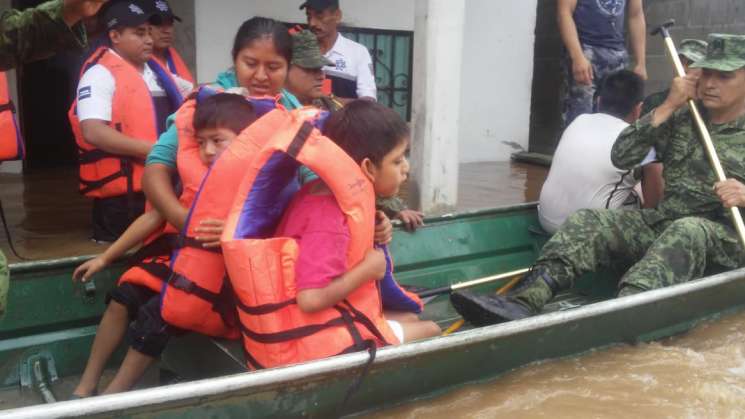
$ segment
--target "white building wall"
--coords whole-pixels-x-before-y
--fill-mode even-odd
[[[462,59],[460,150],[460,162],[508,160],[512,151],[528,148],[529,126],[537,0],[466,0],[466,20],[463,51],[454,51],[453,59]],[[231,65],[230,52],[234,35],[241,23],[252,16],[264,16],[290,22],[304,22],[305,14],[298,7],[302,0],[220,0],[216,1],[196,1],[196,16],[197,70],[200,82],[212,82],[217,74]],[[357,0],[341,0],[345,23],[350,26],[397,30],[414,30],[415,0],[377,0],[373,2]]]
[[[231,65],[230,53],[234,36],[240,25],[246,20],[254,16],[269,17],[283,21],[303,23],[306,19],[304,11],[297,9],[304,0],[221,0],[213,1],[197,0],[195,5],[197,33],[197,70],[200,83],[212,82],[218,73]],[[352,27],[368,27],[393,30],[414,30],[414,0],[377,0],[373,2],[357,0],[342,0],[341,5],[344,16],[343,23]]]
[[[460,162],[508,161],[511,153],[528,148],[537,0],[467,0],[465,34],[463,54],[460,131]]]

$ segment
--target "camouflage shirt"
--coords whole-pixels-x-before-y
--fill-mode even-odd
[[[0,71],[12,69],[23,63],[46,58],[60,51],[67,49],[84,49],[87,43],[86,34],[82,24],[78,24],[71,28],[67,26],[62,17],[63,0],[55,0],[44,3],[37,7],[21,11],[13,9],[5,11],[0,16]]]
[[[662,104],[667,98],[669,94],[669,89],[663,91],[651,94],[645,98],[643,104],[641,114],[645,115],[647,114]]]
[[[672,220],[687,216],[698,216],[717,221],[729,220],[725,210],[712,188],[717,179],[709,163],[692,117],[687,108],[677,112],[663,124],[656,128],[651,126],[652,114],[648,114],[623,131],[614,145],[611,157],[614,165],[622,169],[630,169],[638,165],[647,154],[650,147],[654,147],[658,158],[664,165],[665,194],[657,209],[642,210],[646,221],[651,224]],[[734,121],[726,124],[707,124],[717,152],[727,176],[745,183],[745,115]]]

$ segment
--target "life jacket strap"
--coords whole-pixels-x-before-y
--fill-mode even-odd
[[[12,100],[8,102],[3,104],[0,104],[0,112],[10,111],[15,114],[16,112],[16,108]]]
[[[179,290],[195,296],[211,304],[214,311],[220,314],[224,323],[229,326],[234,326],[238,324],[235,308],[235,300],[230,282],[227,276],[223,281],[223,285],[219,293],[215,293],[207,289],[202,287],[193,281],[178,273],[171,271],[167,281],[169,285]]]
[[[120,170],[110,175],[98,180],[90,181],[82,179],[83,178],[79,179],[80,183],[85,186],[79,192],[84,195],[93,191],[101,188],[105,185],[122,177],[126,177],[131,178],[132,176],[131,166],[123,164]]]

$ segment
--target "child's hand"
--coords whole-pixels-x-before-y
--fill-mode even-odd
[[[424,214],[418,211],[406,209],[399,212],[395,217],[403,222],[407,230],[414,231],[418,228],[424,225]]]
[[[381,280],[385,276],[387,268],[387,264],[384,251],[381,249],[370,249],[367,253],[362,262],[367,276],[372,280]]]
[[[375,244],[384,245],[389,244],[392,240],[392,236],[393,228],[392,224],[384,212],[380,211],[376,211],[376,222],[374,240]]]
[[[104,269],[108,264],[103,257],[99,256],[86,262],[79,266],[73,273],[72,277],[74,281],[78,281],[85,282],[89,281],[92,276],[97,273]]]
[[[205,248],[215,248],[220,246],[220,240],[224,227],[224,220],[208,219],[200,222],[200,226],[194,229],[195,233],[197,233],[196,240],[202,242],[202,246]]]

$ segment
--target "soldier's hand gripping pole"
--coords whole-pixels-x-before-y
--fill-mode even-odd
[[[688,105],[695,122],[705,149],[706,154],[719,182],[721,182],[727,179],[709,132],[695,101],[690,98]],[[679,77],[685,77],[686,73],[679,57],[677,49],[669,32],[669,28],[675,25],[675,20],[671,20],[661,25],[653,30],[652,35],[660,35],[663,37],[667,51],[674,65],[676,73]],[[737,234],[742,245],[745,247],[745,224],[738,207],[731,207],[730,212]]]

